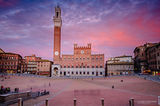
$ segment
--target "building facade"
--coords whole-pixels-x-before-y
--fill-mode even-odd
[[[29,61],[27,64],[27,73],[32,74],[37,74],[37,62],[35,61]]]
[[[30,56],[25,56],[25,61],[27,64],[27,73],[33,74],[40,75],[50,76],[51,71],[51,67],[53,63],[54,62],[48,61],[50,60],[45,60],[40,57],[36,57],[36,55],[34,54]]]
[[[148,48],[151,48],[155,46],[156,45],[158,44],[156,43],[146,43],[146,44],[139,46],[134,49],[134,69],[136,73],[142,73],[146,70],[147,70],[151,69],[149,67],[149,63],[147,63],[151,60],[147,60],[151,58],[147,57],[147,55],[148,55],[152,52],[146,53],[148,52]]]
[[[22,56],[18,55],[20,54],[10,53],[0,53],[0,72],[5,73],[20,73],[21,71],[21,64]]]
[[[148,66],[148,70],[150,70],[151,71],[153,75],[160,75],[160,43],[157,43],[153,45],[154,46],[148,47],[145,51],[146,57]]]
[[[41,60],[43,59],[37,61],[37,74],[40,75],[50,76],[51,71],[51,67],[53,63],[54,62],[52,62],[48,60]]]
[[[38,57],[34,54],[30,56],[26,56],[25,55],[24,60],[27,65],[27,72],[25,73],[36,74],[37,74],[37,62],[35,61],[41,60],[41,57]]]
[[[61,57],[61,29],[62,23],[61,14],[61,10],[59,6],[58,5],[55,9],[55,15],[53,20],[54,22],[54,51],[53,55],[54,59],[54,64],[52,68],[52,72],[51,75],[64,76],[104,76],[105,72],[104,67],[104,54],[92,54],[91,51],[91,44],[89,44],[86,46],[79,46],[76,44],[74,44],[74,53],[73,55],[67,54],[63,54]]]
[[[0,53],[5,53],[1,48],[0,49]]]
[[[107,65],[106,64],[107,70],[106,68],[107,75],[125,75],[132,74],[134,70],[134,66],[132,56],[120,56],[116,57],[113,57],[109,59],[106,63]]]
[[[21,62],[21,73],[23,73],[27,72],[27,63],[25,59],[22,59]]]
[[[41,57],[36,57],[36,55],[34,54],[30,56],[25,56],[24,58],[27,64],[29,61],[37,61],[41,59]]]

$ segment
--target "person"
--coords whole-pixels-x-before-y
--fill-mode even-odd
[[[1,86],[1,91],[3,88],[3,86]]]
[[[51,85],[49,81],[49,83],[49,88]]]
[[[38,92],[38,96],[40,96],[40,89]]]
[[[10,87],[8,87],[8,92],[10,92]]]
[[[114,85],[112,85],[112,90],[114,87]]]
[[[46,94],[46,88],[44,91],[44,94]]]

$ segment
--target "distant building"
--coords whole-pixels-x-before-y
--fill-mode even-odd
[[[48,60],[44,60],[40,58],[42,57],[36,57],[36,55],[26,56],[25,56],[24,60],[21,55],[13,53],[5,53],[1,48],[0,51],[0,73],[28,73],[32,74],[43,75],[50,76],[51,72],[51,67],[53,63],[54,62],[52,62]]]
[[[37,68],[36,63],[37,65],[36,61],[41,60],[41,57],[36,57],[36,55],[34,54],[30,56],[25,56],[24,58],[27,65],[27,73],[36,74],[37,74]]]
[[[160,75],[160,42],[158,43],[157,43],[147,48],[146,48],[145,52],[147,61],[148,69],[149,70],[151,70],[152,74],[155,75]]]
[[[50,60],[45,60],[40,57],[36,57],[36,55],[34,54],[30,56],[25,56],[25,60],[27,64],[27,73],[33,74],[42,75],[50,76],[51,72],[51,67],[53,63],[54,62],[48,61]]]
[[[22,59],[21,62],[21,73],[23,73],[27,72],[27,63],[25,59]]]
[[[37,62],[35,61],[29,61],[27,65],[27,73],[32,74],[37,74]]]
[[[136,73],[143,72],[143,71],[148,69],[148,66],[146,53],[146,49],[155,45],[157,43],[146,43],[146,44],[139,46],[134,49],[134,69]]]
[[[128,56],[124,55],[123,56],[111,57],[107,62],[107,63],[111,63],[122,62],[133,62],[132,56]]]
[[[38,75],[43,75],[50,76],[51,72],[51,69],[53,62],[48,60],[41,60],[43,59],[36,61],[37,63],[37,71]]]
[[[1,48],[0,49],[0,53],[5,53]]]
[[[36,57],[36,55],[34,54],[30,56],[25,56],[24,58],[27,63],[30,61],[37,61],[41,59],[41,57]]]
[[[79,46],[76,44],[74,44],[74,53],[73,55],[67,54],[61,56],[61,29],[62,23],[61,14],[61,10],[59,6],[58,5],[55,9],[55,16],[53,17],[54,25],[54,51],[53,55],[54,59],[54,64],[52,68],[52,75],[63,76],[103,76],[105,75],[104,62],[104,54],[92,54],[91,51],[91,44],[89,44],[86,46]]]
[[[123,56],[113,57],[109,59],[106,63],[106,64],[107,70],[106,68],[107,75],[122,75],[129,74],[133,73],[134,67],[132,56],[124,56],[126,55]]]
[[[22,56],[18,54],[12,53],[0,53],[0,72],[7,73],[20,73],[21,71],[21,64]]]

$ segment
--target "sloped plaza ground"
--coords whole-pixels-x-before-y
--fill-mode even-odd
[[[104,98],[104,106],[129,106],[129,100],[130,98],[134,98],[135,102],[135,106],[158,106],[158,96],[160,96],[160,83],[155,82],[147,80],[134,76],[119,76],[106,78],[82,79],[60,79],[44,78],[17,76],[9,76],[11,77],[3,80],[5,81],[0,81],[0,85],[4,85],[6,87],[11,87],[12,90],[17,87],[20,88],[20,91],[25,91],[29,90],[36,91],[49,90],[50,94],[48,95],[39,97],[35,99],[32,99],[24,101],[24,106],[45,106],[45,101],[48,97],[49,102],[49,106],[73,106],[73,99],[76,98],[77,102],[77,106],[101,106],[101,98]],[[10,106],[17,106],[17,104],[14,104]],[[114,88],[111,87],[114,85]],[[123,82],[120,81],[123,80]]]

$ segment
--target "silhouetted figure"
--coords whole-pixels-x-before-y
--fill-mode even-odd
[[[15,93],[18,93],[19,92],[19,88],[15,88]]]
[[[112,85],[112,89],[114,89],[114,85]]]

